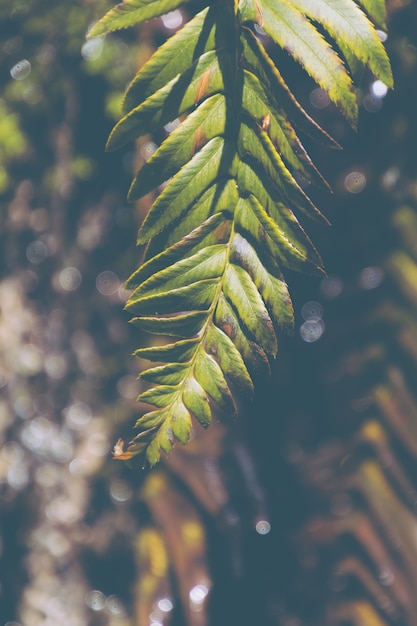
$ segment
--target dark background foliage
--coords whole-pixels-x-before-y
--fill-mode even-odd
[[[149,197],[132,207],[124,201],[132,173],[152,146],[150,137],[117,153],[104,153],[105,140],[117,117],[123,89],[137,68],[179,23],[157,20],[139,30],[85,44],[85,29],[109,7],[110,2],[17,1],[0,7],[0,259],[0,439],[1,549],[0,624],[53,625],[211,624],[222,625],[414,624],[417,616],[413,590],[417,584],[415,503],[416,409],[416,178],[417,8],[415,2],[390,4],[388,47],[397,87],[388,95],[369,75],[362,76],[359,133],[354,135],[324,97],[283,54],[276,57],[288,81],[313,116],[345,147],[341,153],[310,146],[312,155],[335,192],[331,196],[310,191],[333,226],[306,225],[325,262],[329,277],[322,280],[287,274],[294,299],[297,327],[295,337],[282,337],[272,382],[260,381],[254,406],[244,406],[239,421],[216,423],[205,433],[199,427],[189,447],[178,449],[151,474],[111,461],[111,446],[119,436],[128,436],[138,411],[135,400],[142,384],[135,378],[142,364],[129,355],[139,341],[123,310],[123,281],[137,264],[136,229],[149,204]],[[318,302],[320,322],[305,326],[305,317],[317,310]]]

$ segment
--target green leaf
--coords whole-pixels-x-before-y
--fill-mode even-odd
[[[257,174],[259,173],[260,178],[269,181],[269,185],[271,185],[279,191],[283,200],[287,201],[301,212],[311,217],[316,217],[325,221],[324,217],[315,206],[298,184],[283,162],[266,133],[260,130],[256,133],[253,128],[243,123],[240,130],[238,147],[238,151],[243,161],[247,162]]]
[[[224,285],[224,293],[243,325],[252,335],[266,353],[275,356],[277,351],[277,344],[276,337],[272,322],[264,303],[256,286],[247,272],[239,266],[231,263],[227,268]]]
[[[214,51],[210,51],[201,56],[191,67],[162,87],[143,102],[128,113],[121,119],[110,134],[107,144],[107,150],[115,150],[136,137],[156,131],[182,114],[190,110],[209,96],[224,90],[224,82],[231,74],[231,68],[225,70],[223,66],[228,62],[228,56]]]
[[[196,247],[198,248],[216,243],[228,243],[233,213],[232,209],[238,202],[238,193],[235,179],[219,177],[213,181],[204,193],[181,215],[181,219],[176,221],[171,227],[162,232],[159,241],[155,236],[153,243],[157,248],[164,245],[164,241],[169,246],[187,238],[189,233],[198,228],[198,224],[209,222],[213,211],[219,211],[215,214],[219,218],[214,228],[207,232]],[[147,250],[147,254],[152,254],[151,246]]]
[[[177,362],[182,363],[188,361],[192,358],[199,343],[199,338],[194,339],[189,339],[165,345],[138,349],[134,353],[135,355],[152,361],[171,362]]]
[[[385,0],[358,0],[359,4],[363,7],[373,21],[380,27],[385,28],[386,26],[386,7]]]
[[[163,269],[169,265],[186,256],[188,252],[194,248],[221,222],[222,218],[221,214],[217,213],[206,220],[193,230],[183,239],[171,246],[152,258],[137,269],[131,276],[126,283],[126,288],[131,289],[137,286],[149,277]]]
[[[168,385],[176,385],[184,380],[189,369],[188,363],[171,363],[159,366],[142,371],[140,375],[142,379],[150,382]]]
[[[289,167],[305,176],[320,186],[328,186],[308,156],[302,144],[285,115],[277,107],[259,80],[253,73],[244,70],[243,105],[245,113],[253,119],[257,120],[260,128],[266,119],[268,128],[267,133],[275,147]]]
[[[178,401],[172,411],[172,416],[170,421],[170,425],[173,433],[176,438],[183,444],[187,443],[189,439],[192,425],[191,417],[190,413],[185,405],[183,401]]]
[[[171,416],[168,412],[166,416],[158,431],[157,431],[155,435],[155,442],[159,449],[168,454],[172,450],[174,443],[174,433],[173,433],[171,420],[170,418]]]
[[[288,331],[292,331],[294,322],[293,317],[293,309],[287,286],[277,265],[274,268],[274,273],[269,272],[265,267],[259,258],[254,249],[247,240],[238,234],[236,234],[232,242],[231,255],[232,260],[240,264],[243,269],[245,269],[252,279],[264,301],[273,320],[277,325]]]
[[[203,427],[207,427],[210,423],[211,419],[211,411],[208,396],[201,385],[194,378],[189,377],[184,385],[183,396],[183,400],[185,405],[189,410],[198,420]]]
[[[164,425],[167,415],[167,409],[168,408],[164,407],[147,413],[137,420],[135,426],[138,427],[149,430],[153,430],[158,428]],[[158,432],[155,430],[155,436]],[[141,395],[137,398],[140,399]]]
[[[93,26],[89,33],[89,37],[97,37],[113,31],[126,28],[174,10],[188,0],[124,0],[106,14],[100,21]]]
[[[248,28],[243,28],[241,34],[241,42],[243,50],[243,55],[242,59],[245,66],[255,74],[259,79],[269,95],[274,101],[277,108],[291,116],[294,125],[307,135],[326,146],[330,148],[340,148],[339,144],[309,116],[297,100],[285,82],[279,71],[263,47]]]
[[[206,247],[192,255],[178,261],[159,271],[143,282],[139,286],[131,295],[127,304],[128,309],[131,302],[133,306],[138,299],[151,296],[153,294],[158,295],[163,287],[165,291],[174,290],[183,287],[200,280],[204,280],[221,276],[224,270],[227,252],[225,246],[220,244]]]
[[[389,87],[393,87],[393,79],[389,61],[384,48],[372,24],[352,0],[305,0],[291,0],[291,4],[310,18],[322,24],[333,38],[338,42],[339,47],[345,48],[372,71],[375,76],[381,80]]]
[[[200,350],[195,361],[194,371],[196,380],[217,405],[225,412],[235,414],[236,408],[231,392],[221,369],[219,365],[213,357],[207,354],[204,350]]]
[[[242,203],[237,218],[237,222],[240,228],[249,233],[259,241],[260,246],[266,246],[270,253],[277,263],[296,270],[308,272],[322,273],[322,262],[317,252],[292,213],[286,206],[278,202],[274,202],[267,192],[265,188],[259,188],[260,182],[258,177],[251,186],[252,192],[247,201]]]
[[[150,389],[140,394],[139,399],[143,402],[147,403],[152,404],[157,407],[163,408],[169,406],[176,397],[177,399],[179,388],[178,386],[174,387],[169,385],[161,385]]]
[[[135,198],[138,199],[173,176],[184,165],[210,140],[217,136],[224,135],[226,119],[225,100],[220,94],[216,94],[205,101],[194,111],[187,118],[162,144],[144,165],[134,180]]]
[[[245,363],[250,371],[251,377],[257,375],[263,378],[269,378],[270,374],[270,368],[267,356],[263,348],[250,338],[242,327],[237,315],[232,308],[223,295],[220,295],[215,312],[215,322],[218,327],[222,329],[226,336],[230,338],[242,356]]]
[[[195,311],[184,315],[179,315],[167,317],[158,316],[148,317],[136,317],[131,320],[133,324],[143,331],[150,333],[190,338],[196,335],[200,330],[207,318],[207,311]]]
[[[239,396],[252,397],[255,382],[270,375],[270,361],[276,356],[280,332],[293,332],[293,309],[284,273],[287,269],[319,274],[324,269],[319,255],[298,220],[299,216],[326,221],[299,183],[304,179],[324,189],[328,186],[305,150],[299,132],[333,148],[339,146],[303,109],[264,47],[251,30],[256,23],[262,26],[273,41],[297,61],[330,98],[353,127],[357,121],[358,105],[354,82],[358,69],[366,67],[388,86],[393,84],[388,58],[371,20],[383,26],[386,6],[379,0],[226,0],[204,8],[167,41],[139,71],[128,88],[124,103],[124,115],[110,135],[107,148],[113,150],[142,135],[156,133],[161,137],[168,122],[176,121],[176,126],[137,173],[129,192],[129,199],[135,201],[156,188],[159,192],[138,233],[138,244],[144,244],[143,262],[126,283],[133,290],[125,307],[135,316],[131,322],[142,330],[160,337],[161,343],[137,350],[135,354],[156,364],[140,374],[152,386],[138,397],[153,408],[137,420],[138,435],[117,456],[121,459],[144,453],[151,465],[158,461],[162,452],[169,453],[176,439],[184,444],[189,440],[193,418],[206,428],[215,412],[236,413]],[[155,17],[180,6],[179,0],[125,0],[110,11],[90,32],[96,36]]]
[[[276,43],[295,58],[326,93],[342,112],[350,123],[355,127],[358,110],[358,106],[351,79],[338,55],[315,27],[308,20],[304,14],[294,7],[292,3],[282,0],[272,3],[267,0],[246,1],[242,3],[242,14],[243,20],[250,20],[258,23]],[[319,5],[321,0],[316,0]]]
[[[181,29],[165,42],[143,66],[130,84],[126,92],[123,107],[125,113],[136,107],[150,96],[193,65],[196,60],[203,54],[215,48],[216,19],[218,11],[216,7],[209,7],[200,12]]]
[[[203,280],[193,283],[187,286],[145,297],[130,299],[125,307],[137,315],[147,315],[151,314],[166,315],[171,312],[175,312],[195,310],[206,310],[210,305],[217,290],[217,280]]]
[[[158,197],[143,223],[138,236],[138,243],[144,243],[148,241],[162,230],[173,224],[219,176],[224,175],[222,171],[222,165],[225,159],[224,152],[232,153],[233,147],[221,138],[216,137],[203,147],[178,173]],[[134,186],[130,193],[131,198],[135,198],[135,191]]]
[[[239,390],[239,392],[252,396],[253,390],[253,383],[239,351],[231,339],[221,330],[215,324],[210,324],[207,333],[205,341],[205,348],[208,353],[215,358],[224,373]]]

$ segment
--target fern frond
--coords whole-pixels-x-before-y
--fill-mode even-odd
[[[279,0],[225,0],[217,4],[209,4],[165,43],[141,69],[126,92],[123,116],[110,135],[107,148],[114,150],[134,138],[157,131],[177,118],[180,122],[136,175],[128,195],[132,201],[165,183],[139,231],[138,244],[146,244],[145,262],[126,283],[134,290],[127,304],[134,323],[147,332],[174,338],[174,342],[138,350],[137,355],[159,363],[141,375],[155,386],[140,395],[140,400],[154,407],[136,422],[140,432],[118,457],[126,458],[144,450],[151,465],[172,448],[175,438],[184,444],[190,436],[193,417],[207,427],[214,411],[237,412],[236,397],[241,392],[252,395],[255,375],[268,372],[270,359],[276,357],[280,329],[291,331],[293,324],[292,304],[282,272],[287,268],[301,271],[322,272],[322,260],[296,218],[296,214],[325,220],[297,182],[301,176],[322,187],[327,185],[309,157],[297,133],[302,131],[333,147],[337,145],[303,110],[251,28],[260,24],[275,43],[296,59],[333,101],[353,127],[356,123],[358,106],[352,78],[332,40],[348,62],[363,64],[390,87],[393,81],[387,57],[370,18],[382,26],[385,16],[382,2],[361,2],[370,20],[354,0]],[[138,23],[179,7],[180,0],[124,0],[96,24],[89,35],[96,36]]]

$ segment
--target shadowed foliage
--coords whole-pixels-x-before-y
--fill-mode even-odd
[[[139,400],[155,407],[136,422],[140,431],[125,452],[119,443],[115,456],[126,459],[143,452],[151,465],[158,461],[161,450],[168,454],[176,439],[185,444],[190,436],[193,416],[206,428],[211,420],[213,406],[225,414],[236,413],[236,389],[251,398],[255,376],[269,371],[269,361],[277,355],[279,330],[293,330],[293,309],[283,270],[322,272],[322,261],[296,217],[324,218],[302,188],[301,180],[326,185],[302,145],[299,133],[314,135],[331,145],[337,145],[304,111],[253,29],[259,28],[304,68],[355,128],[359,109],[352,76],[360,66],[366,67],[390,88],[393,82],[388,58],[372,22],[385,27],[385,2],[366,3],[367,16],[353,0],[303,2],[229,1],[208,4],[158,50],[133,79],[125,97],[124,116],[110,134],[108,149],[118,148],[135,137],[156,132],[175,120],[178,125],[143,165],[129,189],[130,200],[138,199],[156,187],[160,191],[140,229],[137,243],[147,245],[143,264],[126,283],[133,291],[126,306],[138,327],[152,333],[173,337],[175,342],[138,349],[136,355],[160,363],[141,375],[155,386],[142,393]],[[161,2],[126,0],[107,13],[90,31],[91,38],[133,25],[178,8],[178,0]]]

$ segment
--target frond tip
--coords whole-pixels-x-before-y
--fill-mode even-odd
[[[325,219],[297,183],[302,177],[321,187],[327,185],[304,149],[297,131],[319,138],[330,146],[338,145],[303,110],[253,31],[254,24],[261,25],[273,41],[296,59],[332,100],[352,126],[356,125],[358,107],[353,79],[347,67],[363,64],[389,87],[393,85],[389,61],[371,20],[383,26],[385,14],[382,0],[360,2],[365,12],[354,0],[226,0],[208,5],[167,41],[141,69],[126,92],[123,116],[110,135],[107,148],[114,149],[146,133],[158,131],[173,119],[180,122],[136,175],[128,195],[132,201],[165,184],[138,232],[138,243],[146,245],[145,261],[126,283],[133,291],[127,305],[136,326],[149,333],[172,338],[170,342],[139,349],[135,354],[156,364],[141,374],[152,386],[138,398],[152,408],[137,421],[139,433],[127,447],[116,443],[115,458],[124,459],[144,453],[151,465],[158,461],[161,451],[168,453],[176,440],[187,443],[194,419],[206,428],[214,412],[237,413],[237,399],[241,394],[251,397],[257,375],[266,373],[278,349],[278,333],[293,330],[292,304],[283,274],[287,268],[310,273],[323,272],[321,259],[296,217]],[[97,36],[147,20],[179,7],[181,0],[123,0],[93,27],[90,36]]]

